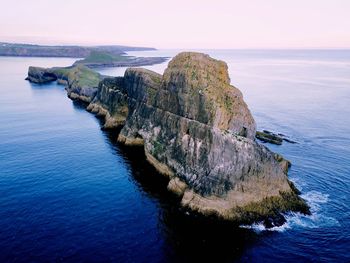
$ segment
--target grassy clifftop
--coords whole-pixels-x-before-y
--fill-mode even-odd
[[[40,84],[58,80],[62,82],[67,82],[67,84],[82,87],[97,87],[102,77],[99,73],[82,65],[76,65],[78,66],[64,67],[45,68],[35,67],[30,67],[28,73],[27,79],[32,82]]]
[[[131,57],[123,56],[120,54],[114,54],[107,52],[100,51],[94,50],[95,51],[91,51],[89,55],[85,58],[83,60],[79,60],[74,63],[77,64],[83,64],[102,63],[111,63],[123,61],[127,61]]]
[[[101,79],[101,75],[95,71],[83,66],[78,66],[71,68],[68,72],[68,78],[72,83],[75,82],[75,85],[83,87],[97,87]]]

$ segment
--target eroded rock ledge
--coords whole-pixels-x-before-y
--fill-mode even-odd
[[[255,141],[256,125],[240,91],[230,84],[226,63],[211,58],[206,54],[185,52],[176,56],[169,64],[163,75],[148,70],[137,68],[128,68],[123,77],[105,78],[99,82],[98,87],[92,87],[94,91],[87,95],[85,89],[75,89],[73,93],[78,95],[72,98],[89,102],[88,110],[105,118],[104,128],[122,128],[117,141],[126,145],[143,145],[147,160],[161,173],[169,177],[168,189],[181,197],[181,205],[205,215],[213,215],[240,223],[250,223],[279,216],[283,212],[294,211],[309,214],[309,209],[304,200],[300,198],[297,190],[287,177],[289,162]],[[38,77],[37,68],[30,68],[28,79],[34,82]],[[53,70],[39,70],[40,72],[53,73],[47,75],[48,82],[59,78]],[[68,94],[72,89],[72,78],[67,80]]]

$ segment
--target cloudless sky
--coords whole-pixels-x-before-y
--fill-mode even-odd
[[[350,48],[350,0],[209,0],[178,0],[174,1],[160,0],[45,0],[0,0],[0,41],[10,41],[47,44],[119,44],[145,46],[151,46],[159,48]]]

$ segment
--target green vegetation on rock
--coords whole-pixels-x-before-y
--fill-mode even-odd
[[[78,60],[75,64],[80,64],[99,63],[105,63],[107,64],[116,62],[125,61],[129,59],[129,57],[120,55],[115,55],[111,53],[107,52],[97,51],[93,50],[95,51],[91,51],[91,52],[86,58],[82,60]]]
[[[77,85],[81,86],[96,87],[97,87],[101,79],[100,74],[95,71],[88,68],[84,66],[76,66],[69,70],[69,74],[68,75],[69,79],[76,81]]]
[[[115,53],[104,50],[92,50],[88,56],[81,60],[76,61],[73,65],[85,65],[91,68],[98,67],[110,67],[129,66],[127,67],[136,66],[151,65],[164,62],[167,59],[163,57],[138,57],[126,56],[122,54]]]
[[[163,153],[164,151],[164,145],[161,143],[157,141],[153,141],[153,150],[152,154],[155,156],[159,156],[158,155]]]

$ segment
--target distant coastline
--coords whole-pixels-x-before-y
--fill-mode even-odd
[[[82,64],[90,68],[99,67],[122,67],[143,66],[152,65],[165,62],[168,58],[164,57],[137,57],[127,56],[125,52],[132,51],[147,51],[156,50],[155,48],[149,47],[136,47],[116,45],[96,46],[58,46],[36,45],[28,44],[10,43],[0,42],[0,56],[34,57],[63,57],[80,58],[73,64]]]
[[[91,51],[100,51],[107,52],[111,53],[115,55],[121,55],[128,51],[139,51],[156,50],[156,48],[150,47],[139,47],[116,45],[87,46],[71,45],[44,45],[28,44],[16,43],[0,42],[0,56],[11,56],[46,57],[64,57],[81,58],[85,57],[89,55]]]

